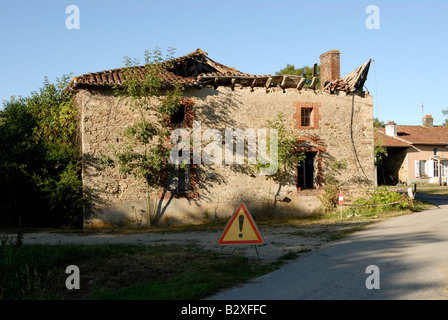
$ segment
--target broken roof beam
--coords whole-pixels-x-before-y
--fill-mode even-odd
[[[305,79],[303,76],[298,83],[296,88],[300,91],[303,87],[305,83]]]
[[[213,84],[215,91],[217,89],[219,85],[218,84],[218,77],[215,77],[214,80]]]
[[[317,63],[315,63],[313,67],[313,77],[311,83],[309,87],[312,89],[316,89],[315,88],[317,81]]]
[[[266,81],[265,86],[266,90],[268,90],[270,86],[272,81],[272,77],[269,77]]]
[[[280,86],[283,90],[285,89],[287,78],[288,80],[288,76],[286,75],[284,76],[283,76]]]
[[[255,84],[257,80],[257,78],[254,78],[252,82],[250,88],[251,86],[251,91],[254,91]]]
[[[313,77],[310,85],[309,88],[314,89],[315,89],[315,88],[317,81],[317,77]]]
[[[219,86],[231,86],[233,87],[237,84],[250,87],[253,92],[255,87],[261,87],[263,86],[267,89],[271,87],[276,86],[280,87],[284,90],[287,88],[296,88],[300,85],[299,90],[304,84],[300,82],[304,80],[302,76],[292,75],[277,75],[273,76],[269,75],[259,76],[235,75],[220,75],[212,74],[210,75],[203,75],[198,77],[198,81],[200,81],[204,84],[213,85],[215,89]]]

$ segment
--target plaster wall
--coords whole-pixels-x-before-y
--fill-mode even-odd
[[[284,114],[288,127],[303,138],[303,146],[319,149],[322,160],[320,175],[325,176],[335,162],[346,163],[346,168],[335,173],[341,188],[348,191],[373,186],[375,182],[374,160],[372,98],[366,93],[350,95],[343,93],[332,95],[320,91],[287,89],[274,88],[266,92],[265,88],[236,88],[220,87],[216,90],[206,87],[201,89],[192,88],[184,90],[184,97],[193,99],[194,121],[200,121],[202,133],[209,129],[219,130],[224,138],[224,129],[260,129],[267,128],[266,120],[274,120],[280,112]],[[80,128],[82,140],[83,166],[83,179],[85,191],[91,198],[91,204],[85,209],[85,226],[124,225],[141,225],[147,223],[146,187],[143,182],[131,176],[125,178],[118,172],[118,168],[101,166],[100,161],[103,156],[113,156],[114,151],[124,144],[122,133],[125,128],[137,120],[138,115],[121,100],[114,96],[111,89],[78,89],[74,96],[74,104],[80,111]],[[157,218],[160,223],[194,223],[216,218],[225,218],[231,215],[240,201],[244,201],[253,215],[308,215],[320,205],[319,197],[323,191],[324,182],[315,190],[298,191],[294,172],[280,185],[263,176],[251,174],[248,165],[214,165],[199,164],[197,168],[196,197],[177,198],[163,195],[157,206]],[[315,125],[308,128],[298,127],[297,107],[308,105],[319,111],[314,117]],[[203,147],[210,141],[203,141]]]

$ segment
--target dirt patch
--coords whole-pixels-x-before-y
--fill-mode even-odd
[[[265,242],[255,250],[253,246],[238,246],[234,254],[260,258],[264,262],[274,262],[286,254],[293,252],[298,254],[311,251],[329,244],[333,241],[348,233],[358,230],[369,223],[366,222],[346,222],[342,223],[318,224],[292,226],[260,227],[260,232]],[[48,233],[44,232],[30,233],[25,233],[23,241],[24,244],[69,244],[90,245],[113,244],[146,245],[165,244],[188,245],[195,245],[227,254],[235,247],[218,246],[217,242],[223,230],[211,230],[209,231],[167,232],[140,232],[131,234],[109,233],[91,233],[87,234],[69,233]],[[142,264],[150,262],[142,261]]]

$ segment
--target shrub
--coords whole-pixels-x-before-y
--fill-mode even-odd
[[[353,203],[354,207],[350,209],[353,212],[360,212],[377,213],[405,209],[409,207],[409,202],[400,202],[406,199],[405,195],[397,192],[384,192],[387,190],[379,190],[365,197],[361,197],[354,200]],[[401,203],[393,203],[395,202],[399,202]]]
[[[29,97],[12,98],[9,102],[4,102],[4,109],[0,111],[0,144],[2,148],[0,155],[0,226],[16,226],[19,220],[26,226],[55,226],[68,225],[79,226],[82,219],[82,208],[84,201],[82,191],[80,153],[77,143],[77,114],[72,102],[70,95],[65,95],[64,90],[69,80],[69,76],[64,76],[54,84],[45,79],[43,87],[37,92],[33,92]]]

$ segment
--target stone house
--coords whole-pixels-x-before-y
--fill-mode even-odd
[[[320,206],[319,198],[324,192],[329,173],[336,177],[340,190],[349,190],[372,187],[376,182],[374,163],[374,140],[372,98],[363,88],[367,78],[370,60],[344,77],[340,77],[340,53],[336,49],[320,55],[322,89],[315,89],[317,77],[307,86],[303,77],[291,75],[251,75],[216,62],[209,58],[206,53],[199,49],[194,52],[172,60],[173,65],[164,76],[166,83],[176,81],[182,85],[183,95],[180,114],[176,120],[177,126],[192,131],[194,123],[200,123],[199,134],[203,136],[208,129],[218,130],[224,136],[224,130],[250,129],[257,130],[266,128],[266,121],[275,119],[280,112],[284,114],[288,128],[298,135],[298,151],[305,153],[306,159],[281,183],[272,182],[264,176],[251,173],[244,164],[209,164],[203,163],[190,165],[175,177],[164,181],[160,188],[156,217],[159,223],[196,223],[205,219],[224,218],[230,216],[240,201],[244,201],[253,215],[267,214],[267,205],[270,215],[307,215]],[[145,183],[132,177],[123,178],[117,168],[100,166],[100,157],[122,143],[121,134],[126,126],[135,121],[135,115],[124,102],[114,96],[112,86],[121,84],[125,79],[121,68],[82,75],[73,79],[67,89],[73,93],[74,104],[80,114],[80,130],[83,165],[82,177],[85,191],[91,200],[85,211],[84,223],[86,227],[114,225],[138,225],[147,223]]]
[[[426,115],[423,119],[422,126],[398,125],[392,121],[388,121],[384,128],[379,128],[375,134],[375,142],[384,145],[387,149],[387,156],[384,158],[383,163],[378,169],[378,182],[381,184],[394,184],[401,183],[406,184],[419,183],[428,183],[442,185],[446,185],[448,181],[448,127],[432,125],[434,120],[431,115]]]

